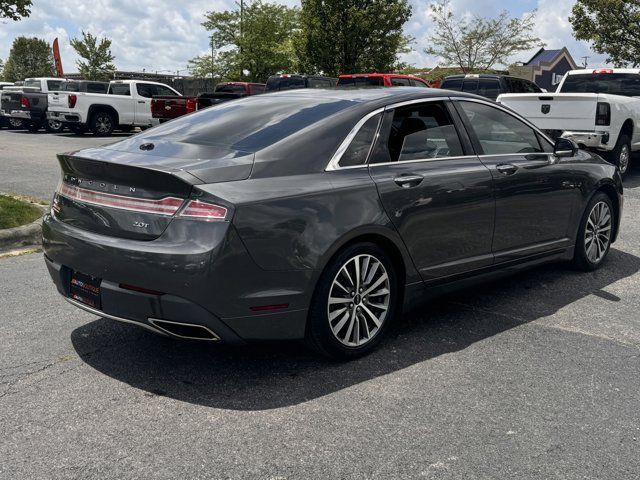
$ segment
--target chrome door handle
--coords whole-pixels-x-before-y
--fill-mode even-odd
[[[496,166],[496,168],[501,174],[508,175],[513,175],[518,169],[519,168],[515,165],[511,164],[500,164]]]
[[[422,182],[424,178],[422,175],[412,174],[402,175],[394,179],[394,182],[398,185],[404,188],[410,188],[418,185]]]
[[[143,104],[146,102],[144,101],[139,100],[138,102],[139,104]]]

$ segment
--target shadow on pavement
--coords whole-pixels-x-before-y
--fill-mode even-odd
[[[598,272],[584,273],[573,271],[563,264],[541,267],[508,279],[459,292],[432,302],[404,316],[377,351],[366,357],[346,363],[334,363],[320,359],[307,352],[301,344],[262,344],[236,348],[172,340],[109,320],[99,319],[72,331],[71,339],[75,349],[84,362],[104,374],[154,395],[160,395],[190,403],[219,408],[241,410],[263,410],[295,405],[410,366],[441,355],[462,350],[472,344],[513,328],[553,314],[562,308],[590,295],[599,296],[604,301],[616,302],[621,299],[604,291],[606,287],[640,271],[640,258],[612,248],[606,264]]]

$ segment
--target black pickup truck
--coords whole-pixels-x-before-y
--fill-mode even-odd
[[[47,118],[48,104],[48,95],[60,91],[70,91],[100,93],[106,93],[108,84],[103,82],[81,80],[77,81],[57,78],[31,78],[24,81],[23,89],[16,91],[3,91],[0,97],[0,108],[2,115],[21,120],[24,128],[34,132],[44,127],[48,132],[56,133],[64,130],[64,124],[55,118]]]

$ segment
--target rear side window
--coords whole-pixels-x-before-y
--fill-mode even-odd
[[[341,157],[339,164],[342,167],[364,165],[367,160],[382,114],[377,114],[365,122]]]
[[[153,85],[155,92],[154,91],[154,96],[175,96],[178,94],[169,88],[162,85]]]
[[[427,84],[422,82],[418,80],[410,79],[410,82],[411,86],[418,87],[429,88]]]
[[[403,78],[393,78],[392,76],[391,81],[392,86],[411,86],[409,79]]]
[[[494,100],[499,96],[500,92],[500,85],[499,80],[490,78],[481,78],[478,82],[478,87],[477,94],[484,97]]]
[[[376,148],[376,163],[436,159],[463,155],[463,149],[456,129],[443,102],[424,102],[426,103],[397,108],[385,118],[385,123],[380,135],[385,143]]]
[[[455,91],[461,91],[462,89],[463,78],[456,78],[454,79],[453,79],[446,80],[442,83],[441,88]]]
[[[487,105],[473,102],[461,101],[460,106],[468,119],[484,153],[488,155],[494,155],[528,153],[535,153],[544,151],[541,147],[535,130],[513,116],[497,108]]]
[[[71,81],[72,82],[66,82],[61,85],[60,90],[60,91],[75,92],[81,91],[80,90],[80,83]]]
[[[109,88],[109,93],[115,95],[119,95],[130,96],[130,84],[111,84]]]

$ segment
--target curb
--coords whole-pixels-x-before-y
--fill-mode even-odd
[[[11,250],[21,248],[26,246],[41,245],[41,234],[42,216],[36,220],[28,224],[8,229],[0,230],[0,250]],[[42,209],[43,215],[47,212],[49,207],[33,203],[37,206]]]

